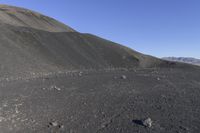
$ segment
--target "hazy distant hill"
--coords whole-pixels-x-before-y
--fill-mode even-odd
[[[193,58],[189,57],[163,57],[162,59],[168,60],[169,61],[173,61],[187,63],[195,65],[200,65],[200,59]]]

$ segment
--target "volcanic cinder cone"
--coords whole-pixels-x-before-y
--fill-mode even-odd
[[[200,103],[199,99],[200,89],[200,72],[199,67],[175,62],[164,61],[160,59],[142,54],[126,47],[90,34],[86,34],[80,33],[66,25],[54,19],[26,9],[1,4],[0,9],[0,133],[85,133],[131,133],[135,132],[150,133],[161,133],[184,132],[197,133],[200,129]],[[145,127],[142,123],[145,118],[149,118],[150,126]]]

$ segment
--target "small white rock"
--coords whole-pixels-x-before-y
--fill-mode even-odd
[[[79,74],[77,75],[82,76],[83,72],[79,72]]]
[[[151,118],[148,118],[143,121],[143,125],[146,127],[150,127],[148,128],[152,127],[153,120],[152,122]]]
[[[121,77],[122,79],[126,79],[128,78],[124,75],[122,75]]]
[[[58,126],[58,122],[54,121],[55,122],[51,122],[50,124],[55,127]]]

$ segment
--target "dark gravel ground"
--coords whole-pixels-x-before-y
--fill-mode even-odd
[[[200,93],[200,70],[194,69],[172,68],[174,69],[161,68],[163,69],[140,69],[132,71],[99,71],[83,72],[82,74],[72,73],[69,75],[62,74],[54,76],[22,80],[5,81],[1,81],[0,92],[0,132],[3,133],[198,133],[200,130],[200,103],[199,99]],[[150,117],[153,122],[151,127],[146,127],[142,125],[142,120]],[[124,76],[127,78],[122,78]]]

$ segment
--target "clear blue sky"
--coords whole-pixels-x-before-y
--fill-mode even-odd
[[[141,52],[159,57],[168,56],[186,56],[200,58],[200,0],[1,0],[0,3],[13,5],[28,8],[42,13],[55,18],[70,26],[78,31],[86,33],[91,33],[122,44]]]

